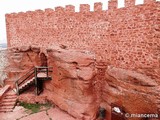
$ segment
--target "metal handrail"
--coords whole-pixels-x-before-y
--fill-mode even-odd
[[[46,72],[47,78],[48,76],[48,72],[52,72],[53,71],[48,69],[53,68],[53,67],[39,66],[35,66],[37,67],[32,67],[28,72],[17,80],[15,82],[16,87],[18,96],[19,94],[19,86],[23,83],[34,74],[35,78],[35,84],[36,86],[37,78],[37,74],[40,72]],[[40,69],[42,70],[39,70]],[[21,80],[23,81],[20,81]]]
[[[23,83],[30,77],[33,75],[34,71],[34,67],[32,67],[29,71],[17,80],[15,82],[16,89],[17,91],[18,96],[19,94],[19,86]]]
[[[24,80],[17,84],[20,85],[24,82],[34,74],[34,70],[32,73],[27,76]]]
[[[50,68],[54,68],[50,66],[49,67],[45,66],[35,66],[35,68],[45,68],[49,69]]]
[[[24,75],[14,82],[17,82],[23,78],[23,77],[27,75],[32,71],[34,71],[34,67],[33,67],[26,73],[24,74],[26,75]]]

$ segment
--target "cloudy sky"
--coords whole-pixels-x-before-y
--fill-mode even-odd
[[[70,4],[75,6],[78,13],[79,9],[79,4],[90,4],[91,8],[91,10],[93,10],[93,6],[94,2],[102,2],[103,4],[103,9],[106,10],[108,5],[108,0],[53,0],[55,1],[51,0],[0,0],[0,43],[6,43],[6,36],[5,19],[5,15],[6,13],[21,12],[21,11],[24,12],[29,10],[42,9],[42,10],[46,8],[53,8],[57,6],[63,6],[63,7]],[[124,5],[124,0],[118,0],[119,5],[117,6],[119,7],[123,7]],[[136,4],[142,4],[143,2],[143,0],[136,0]]]

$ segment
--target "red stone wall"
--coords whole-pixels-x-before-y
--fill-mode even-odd
[[[74,12],[74,6],[66,6],[66,8],[56,7],[55,10],[49,9],[45,9],[45,11],[39,10],[33,11],[29,11],[25,13],[17,13],[7,14],[6,17],[7,32],[8,46],[10,47],[24,45],[34,45],[46,47],[51,47],[57,44],[61,44],[65,45],[70,48],[82,49],[91,50],[97,54],[97,59],[101,59],[109,62],[107,63],[117,67],[126,68],[148,68],[159,67],[159,49],[160,45],[159,38],[159,32],[158,32],[160,28],[159,23],[159,18],[160,10],[159,12],[160,3],[153,0],[145,0],[145,4],[133,6],[134,0],[126,0],[126,7],[124,8],[117,9],[117,0],[111,0],[109,3],[109,10],[106,11],[102,10],[102,3],[96,3],[94,7],[95,11],[90,12],[89,5],[80,5],[80,12]]]

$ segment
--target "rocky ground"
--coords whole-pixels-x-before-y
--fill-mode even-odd
[[[13,112],[4,113],[0,113],[0,120],[43,120],[41,119],[46,120],[76,120],[73,117],[69,116],[69,115],[58,108],[56,107],[52,107],[48,109],[44,109],[36,113],[33,113],[33,114],[26,109],[21,106],[16,106],[14,110],[13,111]]]

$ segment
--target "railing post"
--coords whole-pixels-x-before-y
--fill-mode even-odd
[[[19,95],[19,91],[18,82],[16,81],[15,85],[16,83],[16,94]]]
[[[35,74],[35,88],[36,86],[35,94],[38,95],[38,91],[37,80],[37,70],[36,66],[34,70]]]
[[[47,74],[47,79],[48,77],[48,73],[49,69],[48,71],[49,68],[47,66],[46,70]]]

